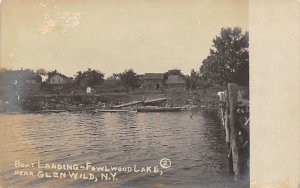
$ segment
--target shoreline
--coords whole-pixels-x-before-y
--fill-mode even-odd
[[[0,105],[0,112],[40,112],[44,110],[71,111],[85,111],[97,109],[112,109],[113,106],[134,101],[142,101],[160,98],[167,98],[167,104],[172,107],[179,107],[187,105],[195,105],[202,109],[210,109],[219,108],[221,103],[217,94],[219,91],[223,91],[223,88],[207,88],[209,89],[195,90],[189,91],[185,90],[179,91],[172,91],[156,93],[136,93],[138,94],[121,92],[101,93],[77,94],[68,94],[64,93],[58,94],[53,94],[33,95],[21,100],[17,102],[13,102],[3,103],[3,101]]]

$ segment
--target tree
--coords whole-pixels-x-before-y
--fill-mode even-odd
[[[171,69],[164,73],[163,83],[164,81],[164,84],[167,80],[169,75],[177,75],[181,77],[182,78],[184,78],[184,74],[182,73],[180,69],[174,68],[175,69]]]
[[[119,76],[120,78],[120,74],[114,73],[110,76],[106,78],[108,79],[106,80],[115,80],[120,79]]]
[[[116,74],[114,74],[118,76],[116,77],[119,77],[122,82],[126,87],[127,89],[132,88],[138,88],[140,85],[139,80],[137,75],[134,71],[133,69],[128,69],[130,70],[126,70],[122,73]]]
[[[248,49],[249,45],[249,32],[242,33],[242,29],[236,27],[234,28],[222,28],[220,34],[213,39],[213,43],[212,48],[208,57],[204,59],[200,68],[200,72],[202,77],[207,80],[219,83],[226,83],[233,82],[242,85],[249,85],[249,53]]]
[[[48,77],[47,76],[46,82],[49,82],[50,80],[49,81],[50,77],[51,77],[56,74],[61,74],[56,70],[52,71],[51,71],[47,73]]]
[[[75,84],[79,86],[80,87],[85,88],[89,86],[91,87],[93,86],[102,84],[104,81],[104,74],[101,72],[97,70],[93,70],[89,68],[88,69],[88,70],[83,72],[79,71],[78,71],[76,76],[75,74]]]
[[[193,68],[191,71],[190,77],[189,75],[190,88],[192,89],[196,89],[198,85],[198,81],[200,80],[200,73],[195,71]]]
[[[169,70],[165,73],[169,76],[170,75],[177,75],[183,77],[184,77],[184,75],[181,71],[180,69],[175,68],[170,70]]]
[[[47,75],[47,71],[45,69],[41,68],[40,68],[36,70],[36,73],[42,76],[46,76]]]

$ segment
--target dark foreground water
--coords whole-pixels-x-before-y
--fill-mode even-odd
[[[191,112],[168,113],[74,113],[40,114],[0,114],[1,124],[1,139],[0,170],[1,182],[0,187],[124,187],[154,187],[158,188],[165,187],[249,187],[247,178],[239,182],[234,182],[233,178],[229,171],[226,146],[224,140],[224,134],[221,126],[215,117],[200,111],[191,116]],[[69,173],[78,173],[77,178],[71,177]],[[118,167],[126,171],[120,172],[113,167]],[[69,169],[59,169],[64,165],[68,165]],[[168,159],[161,161],[164,157]]]

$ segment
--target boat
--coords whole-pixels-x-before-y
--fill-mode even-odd
[[[56,113],[65,112],[65,110],[60,110],[51,109],[47,110],[43,110],[40,112],[47,113]]]
[[[112,113],[125,112],[131,112],[129,110],[125,110],[111,109],[97,109],[96,112],[108,112]]]
[[[112,106],[112,108],[119,109],[121,108],[133,106],[141,104],[145,106],[152,106],[159,105],[167,101],[169,99],[165,98],[159,98],[155,99],[151,99],[143,101],[134,101],[130,102],[117,105]]]
[[[181,111],[181,107],[165,107],[149,106],[144,106],[146,107],[141,107],[137,108],[137,112],[179,112]]]
[[[112,108],[121,108],[135,105],[142,103],[144,102],[142,101],[135,101],[131,102],[118,105],[112,106]]]
[[[66,109],[66,110],[70,112],[81,111],[91,111],[96,109],[96,107],[86,107],[78,106],[80,107],[76,106],[71,106]]]
[[[190,110],[197,108],[199,106],[195,105],[188,104],[188,105],[181,106],[182,110],[187,110],[185,111]]]
[[[146,106],[154,106],[159,105],[167,101],[169,99],[165,98],[158,98],[154,99],[150,99],[143,102],[143,105]]]

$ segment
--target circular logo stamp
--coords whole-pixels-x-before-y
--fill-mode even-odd
[[[164,158],[160,160],[160,164],[161,168],[167,169],[167,168],[171,167],[171,160],[167,158]]]

